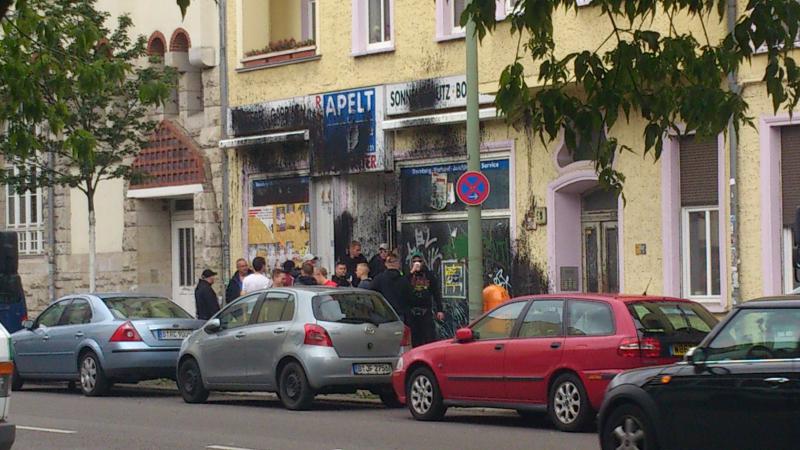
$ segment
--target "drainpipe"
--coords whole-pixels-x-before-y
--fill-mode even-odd
[[[47,202],[48,218],[46,231],[47,235],[48,254],[47,258],[48,276],[48,301],[56,300],[56,285],[55,281],[56,273],[56,264],[55,225],[55,207],[54,203],[55,189],[51,182],[47,189]],[[54,153],[50,152],[48,156],[48,165],[51,169],[55,167],[55,160]]]
[[[740,303],[739,269],[740,265],[739,248],[739,218],[738,175],[738,140],[732,119],[728,126],[730,177],[729,181],[730,197],[730,222],[731,234],[730,247],[731,269],[731,299],[734,306]],[[727,30],[729,34],[733,34],[738,15],[736,0],[727,0]],[[728,82],[730,91],[737,94],[741,94],[742,89],[738,82],[738,75],[735,71],[728,74]]]
[[[227,0],[219,0],[219,25],[220,57],[219,71],[220,73],[220,118],[221,130],[220,135],[221,139],[227,138],[228,115],[228,70],[226,38],[227,27],[226,23],[227,11]],[[222,251],[221,272],[226,275],[230,264],[230,234],[229,173],[229,164],[227,151],[223,149],[222,152],[222,221]],[[232,300],[226,298],[225,301]]]

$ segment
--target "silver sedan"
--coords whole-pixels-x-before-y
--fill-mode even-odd
[[[378,293],[360,289],[315,287],[270,288],[241,297],[221,311],[187,339],[181,349],[178,366],[178,386],[185,401],[191,403],[203,403],[211,391],[262,391],[277,392],[286,409],[301,410],[310,408],[315,395],[323,393],[351,393],[358,389],[366,389],[378,394],[387,406],[397,406],[397,399],[391,386],[391,375],[399,357],[410,346],[410,333],[388,302]]]
[[[205,322],[195,319],[178,305],[165,298],[134,294],[85,294],[65,297],[54,302],[33,321],[24,321],[23,328],[11,336],[15,355],[15,364],[12,385],[13,390],[21,389],[25,380],[56,380],[79,381],[83,393],[89,397],[105,394],[114,382],[137,382],[142,380],[160,378],[174,378],[178,352],[183,339]]]

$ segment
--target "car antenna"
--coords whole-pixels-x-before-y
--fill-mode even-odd
[[[647,295],[647,292],[652,281],[652,277],[651,276],[642,295],[645,296]]]

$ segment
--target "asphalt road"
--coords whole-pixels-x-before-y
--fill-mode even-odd
[[[26,386],[25,391],[12,393],[10,420],[18,425],[15,449],[153,449],[272,450],[295,449],[312,450],[401,449],[460,450],[471,449],[582,450],[599,448],[594,433],[567,434],[556,431],[542,418],[523,420],[512,412],[496,410],[451,409],[442,423],[423,423],[414,421],[406,409],[386,409],[377,404],[334,400],[318,400],[313,411],[293,412],[284,410],[275,398],[261,395],[212,395],[206,405],[186,405],[175,391],[130,387],[116,388],[109,397],[85,398],[76,391],[69,391],[62,386]]]

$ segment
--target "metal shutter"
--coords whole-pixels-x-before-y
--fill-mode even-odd
[[[788,126],[781,128],[781,176],[783,221],[784,225],[792,225],[795,219],[795,212],[800,205],[800,126]]]
[[[718,206],[718,146],[716,138],[702,141],[696,140],[695,135],[680,137],[680,180],[681,206]]]

